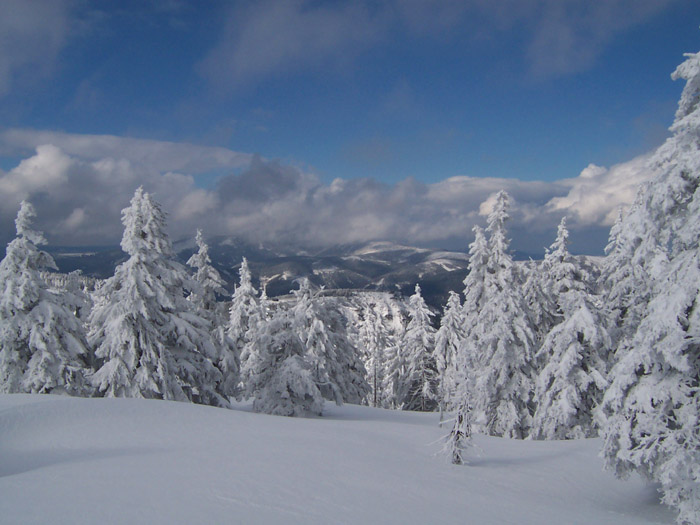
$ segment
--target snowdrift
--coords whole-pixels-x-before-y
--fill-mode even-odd
[[[326,524],[330,523],[619,524],[673,523],[674,513],[660,504],[656,489],[637,478],[622,482],[602,471],[599,440],[556,442],[517,441],[479,436],[475,440],[482,450],[469,466],[455,467],[436,455],[444,429],[438,428],[436,414],[407,413],[354,406],[326,405],[326,417],[314,419],[283,418],[250,413],[245,406],[227,410],[182,403],[128,399],[87,399],[19,394],[0,396],[0,515],[3,523],[152,523],[283,523]]]

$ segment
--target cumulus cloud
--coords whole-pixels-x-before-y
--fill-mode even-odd
[[[29,199],[36,207],[40,216],[39,226],[46,232],[55,244],[111,244],[121,237],[120,210],[127,205],[131,194],[140,184],[152,192],[169,211],[192,210],[191,200],[204,191],[196,187],[193,176],[169,172],[161,172],[146,166],[135,164],[124,158],[106,158],[93,161],[87,161],[68,154],[56,146],[47,144],[38,147],[34,155],[20,162],[18,166],[0,176],[0,219],[2,223],[2,235],[5,239],[12,234],[12,220],[22,199]],[[197,220],[210,210],[205,206],[189,213],[186,220]]]
[[[624,208],[632,203],[639,187],[651,177],[653,172],[648,168],[650,154],[646,154],[630,161],[607,168],[592,164],[585,168],[577,178],[561,181],[570,188],[565,196],[552,198],[546,205],[546,210],[557,211],[563,211],[574,216],[579,224],[609,226],[613,224],[617,215],[617,211],[620,207]]]
[[[121,236],[120,210],[127,205],[136,187],[143,185],[169,213],[170,231],[174,239],[192,236],[197,228],[202,228],[208,236],[225,235],[254,241],[312,247],[378,240],[391,240],[417,245],[467,249],[473,224],[483,224],[492,198],[501,188],[509,192],[513,199],[511,233],[514,248],[537,253],[550,244],[561,216],[569,215],[573,240],[584,250],[601,250],[608,226],[618,207],[632,202],[637,185],[649,177],[644,156],[609,169],[590,165],[576,178],[553,182],[459,176],[428,184],[410,178],[388,185],[371,178],[337,179],[326,185],[313,174],[282,163],[250,155],[244,168],[221,177],[211,189],[200,188],[193,173],[165,169],[172,164],[154,161],[159,155],[118,156],[115,148],[107,158],[93,158],[74,144],[83,144],[73,136],[71,153],[53,144],[39,145],[34,153],[8,172],[0,172],[0,235],[6,239],[13,235],[13,220],[21,199],[30,199],[38,209],[39,225],[53,244],[114,244]],[[181,159],[176,162],[180,166],[198,165],[195,159],[202,159],[201,151],[192,148],[194,160]],[[156,153],[173,146],[167,143],[153,145]],[[235,158],[237,167],[242,160],[231,152],[223,158]]]
[[[70,10],[74,2],[70,0],[35,0],[31,2],[24,0],[4,0],[0,5],[0,96],[6,95],[11,89],[18,76],[26,75],[42,77],[50,73],[53,68],[56,57],[67,42],[71,23]]]

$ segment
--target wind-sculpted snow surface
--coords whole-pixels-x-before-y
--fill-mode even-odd
[[[40,395],[0,395],[0,520],[4,523],[108,524],[121,523],[177,524],[204,523],[285,523],[289,524],[368,523],[588,524],[673,524],[674,513],[659,503],[657,491],[638,478],[623,482],[602,471],[598,439],[543,442],[474,436],[481,455],[470,457],[470,466],[455,466],[435,457],[442,444],[437,414],[403,412],[327,403],[324,418],[304,419],[274,417],[250,412],[247,404],[227,410],[193,404],[141,399],[87,399]]]

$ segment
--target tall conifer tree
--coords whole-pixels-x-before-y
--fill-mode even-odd
[[[558,228],[557,238],[547,254],[546,263],[546,290],[553,296],[561,321],[550,330],[543,342],[537,356],[542,368],[536,384],[536,409],[531,437],[542,439],[569,439],[590,437],[597,434],[597,427],[593,417],[593,411],[600,401],[607,385],[608,357],[610,341],[601,312],[600,301],[589,290],[586,274],[568,250],[568,232],[564,218]]]
[[[21,392],[34,393],[66,393],[74,395],[87,395],[91,390],[86,380],[86,359],[88,354],[86,338],[82,325],[74,314],[68,301],[62,296],[50,291],[40,274],[40,270],[56,268],[53,258],[45,252],[38,250],[36,246],[47,243],[42,234],[31,227],[36,213],[29,202],[23,200],[15,222],[18,236],[8,244],[5,257],[0,263],[0,392],[11,393]]]
[[[640,192],[634,206],[623,220],[620,231],[635,233],[622,241],[617,256],[630,268],[641,268],[636,274],[645,276],[642,295],[634,294],[630,305],[644,305],[634,311],[639,321],[627,327],[627,337],[618,345],[618,361],[612,372],[612,384],[605,394],[601,414],[606,417],[603,453],[607,465],[621,477],[636,471],[660,483],[664,501],[679,509],[679,523],[700,523],[700,402],[700,184],[700,53],[688,55],[671,77],[687,80],[671,130],[673,134],[656,152],[649,167],[658,174]],[[611,278],[613,287],[623,284]]]
[[[509,196],[502,190],[496,196],[494,207],[488,218],[489,241],[487,248],[483,244],[483,238],[477,229],[477,237],[471,251],[474,260],[473,267],[477,272],[472,278],[468,276],[465,305],[468,333],[465,344],[477,367],[473,389],[475,418],[487,434],[521,439],[528,435],[534,409],[532,397],[534,386],[533,342],[534,338],[520,286],[520,281],[508,250],[509,244],[506,233],[506,223],[508,219]]]
[[[225,406],[229,403],[219,391],[221,375],[212,362],[217,357],[217,349],[209,331],[209,326],[185,297],[185,289],[193,287],[183,266],[174,261],[170,242],[165,230],[165,214],[142,188],[137,188],[129,206],[122,211],[122,220],[125,228],[121,246],[130,258],[116,268],[115,274],[96,291],[96,304],[89,318],[90,327],[89,338],[101,365],[92,380],[100,392],[109,397],[138,397],[186,401]]]

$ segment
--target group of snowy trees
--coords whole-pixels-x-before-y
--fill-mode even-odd
[[[660,484],[664,502],[679,510],[678,523],[700,523],[700,53],[689,54],[671,77],[686,80],[669,138],[656,152],[648,165],[654,176],[639,192],[633,205],[612,227],[600,278],[594,279],[566,250],[568,234],[564,221],[542,264],[529,271],[515,268],[503,247],[507,197],[501,192],[488,219],[489,241],[477,227],[470,251],[471,256],[463,306],[453,295],[446,307],[436,349],[442,403],[456,414],[454,427],[447,438],[446,448],[455,463],[462,463],[472,424],[493,435],[542,439],[566,439],[602,435],[605,466],[624,478],[634,471]]]
[[[507,231],[509,196],[498,192],[485,229],[475,227],[463,297],[451,292],[437,330],[418,286],[405,303],[381,293],[360,294],[343,306],[340,299],[326,296],[303,278],[290,298],[272,301],[255,289],[245,258],[229,309],[218,298],[226,295],[223,279],[213,267],[201,231],[195,238],[199,250],[188,260],[191,272],[176,261],[165,228],[165,213],[140,187],[122,215],[124,230],[121,247],[129,257],[88,296],[71,276],[60,279],[65,289],[61,294],[49,287],[41,272],[56,267],[51,257],[36,247],[46,242],[32,227],[34,207],[23,201],[16,220],[17,237],[8,246],[0,267],[0,391],[168,399],[228,407],[232,398],[251,398],[256,411],[290,416],[320,414],[325,400],[399,409],[450,412],[455,419],[445,445],[454,463],[463,463],[473,429],[492,435],[523,439],[571,439],[602,435],[605,464],[621,477],[635,471],[661,484],[665,501],[679,510],[679,522],[700,523],[700,164],[700,53],[687,56],[672,77],[687,80],[669,138],[649,164],[656,176],[640,191],[632,208],[613,226],[600,273],[569,253],[565,218],[542,262],[515,263],[510,255]]]
[[[450,434],[457,448],[461,447],[472,426],[487,434],[514,438],[565,439],[594,436],[598,431],[594,411],[601,400],[607,384],[610,342],[596,281],[580,258],[573,257],[568,250],[568,232],[564,218],[560,224],[557,237],[540,264],[516,264],[509,254],[506,228],[509,198],[505,192],[499,192],[487,221],[487,229],[474,228],[475,238],[470,247],[470,269],[465,281],[464,302],[454,292],[449,298],[437,333],[433,356],[438,373],[437,390],[441,407],[455,414],[455,427]]]
[[[230,307],[218,299],[226,297],[225,282],[212,266],[207,245],[199,230],[195,239],[198,249],[188,261],[191,271],[176,261],[167,235],[164,211],[141,187],[121,214],[124,230],[121,246],[128,257],[108,280],[97,283],[92,294],[85,291],[78,276],[44,272],[55,267],[52,257],[36,247],[46,242],[41,234],[31,229],[34,210],[31,204],[23,201],[17,219],[17,238],[8,245],[5,258],[0,265],[0,392],[68,393],[73,395],[151,398],[192,402],[227,407],[233,398],[252,398],[254,410],[281,415],[320,415],[324,400],[392,407],[429,409],[434,400],[435,371],[427,367],[433,329],[429,323],[430,314],[418,291],[410,302],[408,327],[404,330],[404,307],[386,294],[374,294],[375,301],[385,305],[385,311],[360,300],[351,307],[312,289],[308,279],[299,279],[299,287],[288,300],[270,300],[254,288],[246,259],[240,264],[240,281],[231,298]],[[358,322],[351,325],[347,317],[355,315]],[[47,281],[63,289],[59,291],[50,288]]]

